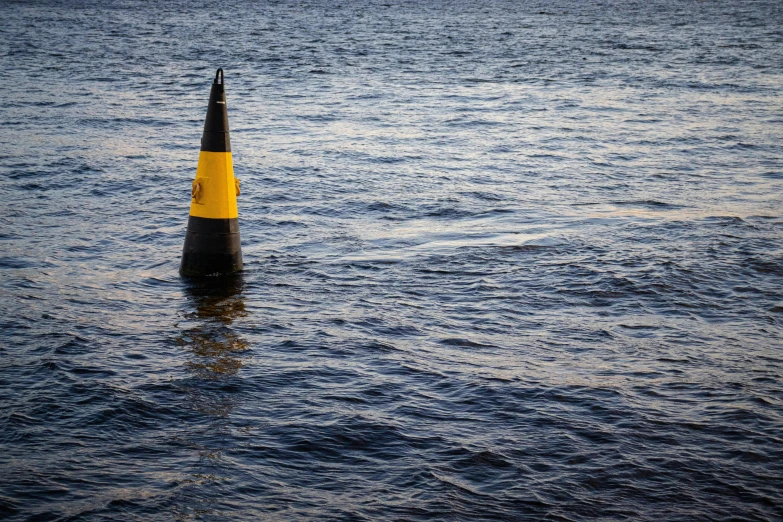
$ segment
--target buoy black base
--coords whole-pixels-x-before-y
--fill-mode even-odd
[[[180,275],[188,277],[194,277],[229,274],[241,271],[243,267],[238,219],[213,219],[189,216],[187,231],[180,268]]]

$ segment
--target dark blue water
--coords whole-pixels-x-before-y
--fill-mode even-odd
[[[1,2],[0,7],[0,198],[0,519],[15,520],[782,520],[783,489],[783,5],[778,1],[697,1],[413,2],[348,0],[339,2]],[[237,278],[188,283],[177,275],[210,82],[217,67],[224,67],[236,174],[243,181],[239,209],[246,271]]]

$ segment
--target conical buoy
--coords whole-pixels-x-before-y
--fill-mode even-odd
[[[240,193],[239,180],[234,177],[223,75],[223,69],[218,69],[211,89],[195,180],[192,184],[190,212],[179,273],[184,276],[200,276],[226,274],[240,271],[243,266],[241,250],[236,196]]]

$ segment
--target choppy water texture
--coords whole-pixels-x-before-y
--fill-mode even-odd
[[[0,142],[0,519],[22,520],[781,520],[783,510],[783,6],[779,1],[717,2],[375,2],[0,3],[1,111]],[[197,284],[177,275],[209,86],[217,66],[224,66],[236,170],[244,191],[238,202],[246,270],[239,278]]]

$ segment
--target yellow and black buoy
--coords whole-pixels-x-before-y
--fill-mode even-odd
[[[226,274],[239,271],[243,268],[238,220],[237,197],[240,193],[239,180],[234,177],[223,75],[222,69],[218,69],[211,89],[195,180],[192,184],[190,212],[180,268],[180,274],[184,276],[200,276]]]

